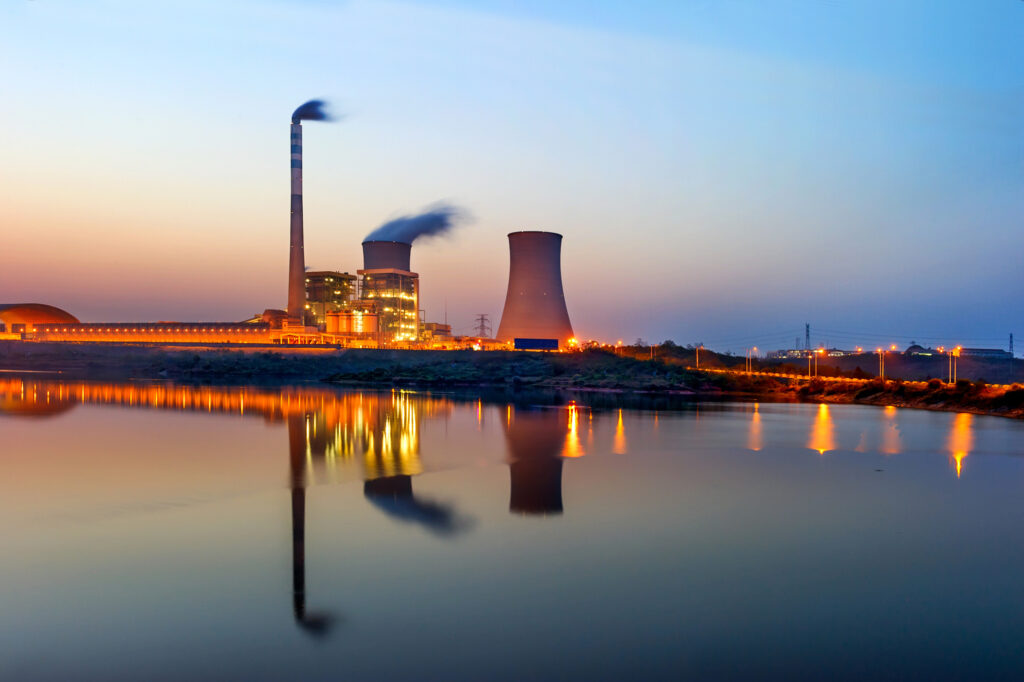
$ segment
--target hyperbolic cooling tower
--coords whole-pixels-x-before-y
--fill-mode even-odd
[[[533,230],[508,233],[510,252],[510,265],[509,282],[505,304],[497,335],[498,341],[509,342],[517,338],[532,339],[557,339],[560,347],[565,347],[574,335],[567,311],[562,284],[560,265],[561,234]]]
[[[410,264],[411,244],[393,241],[366,241],[362,243],[364,260],[363,270],[391,269],[410,271]]]
[[[305,280],[302,182],[302,123],[293,120],[291,127],[291,209],[288,300],[287,313],[289,318],[299,320],[303,318],[305,303]]]

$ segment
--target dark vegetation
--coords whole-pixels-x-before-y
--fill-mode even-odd
[[[1024,418],[1024,386],[1015,384],[1005,387],[988,385],[984,382],[974,382],[964,379],[951,385],[934,378],[926,382],[882,381],[878,380],[862,383],[812,381],[789,387],[785,392],[792,391],[797,399],[807,401],[842,402],[963,411]]]
[[[436,389],[514,392],[545,391],[597,391],[696,398],[754,398],[764,400],[857,403],[968,411],[1024,418],[1024,388],[1016,384],[1008,388],[962,380],[951,386],[936,378],[926,382],[885,381],[805,381],[775,377],[687,370],[687,348],[646,358],[634,349],[596,349],[567,354],[516,352],[343,350],[320,349],[188,348],[0,342],[0,369],[51,372],[67,378],[122,380],[129,379],[158,379],[212,383],[272,383],[312,381],[354,386],[402,387],[428,387]],[[701,367],[742,368],[744,359],[701,351]]]

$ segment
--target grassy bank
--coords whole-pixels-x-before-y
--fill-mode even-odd
[[[937,380],[928,382],[876,381],[865,382],[800,381],[771,377],[692,371],[671,360],[635,358],[598,350],[569,354],[513,352],[349,350],[328,349],[231,349],[204,347],[195,348],[85,344],[43,344],[0,341],[0,370],[53,372],[69,378],[112,380],[137,379],[222,383],[325,382],[344,386],[407,387],[515,391],[544,390],[597,391],[702,398],[718,398],[871,404],[973,412],[1019,418],[1024,417],[1024,387],[999,387],[963,380],[951,386]]]

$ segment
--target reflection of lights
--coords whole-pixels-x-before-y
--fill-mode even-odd
[[[954,419],[949,440],[949,449],[955,464],[957,477],[960,477],[962,466],[962,460],[967,457],[973,446],[972,415],[968,413],[957,413]]]
[[[623,421],[623,413],[621,407],[618,412],[617,422],[613,444],[613,453],[618,454],[625,454],[627,447]]]
[[[756,452],[762,450],[762,433],[761,416],[759,412],[759,404],[755,403],[750,425],[750,429],[748,437],[748,449]]]
[[[896,406],[885,406],[883,412],[885,421],[883,428],[881,452],[886,455],[899,454],[901,450],[900,436],[896,421],[897,411]]]
[[[417,474],[422,470],[419,458],[419,418],[451,409],[451,402],[444,399],[423,398],[404,391],[395,391],[391,397],[337,392],[329,389],[294,389],[269,390],[247,387],[178,386],[171,384],[111,384],[107,383],[30,381],[0,379],[0,410],[31,412],[53,411],[51,404],[99,403],[141,408],[233,414],[279,422],[291,417],[301,417],[305,456],[326,461],[346,461],[362,455],[368,471],[374,475],[387,471],[397,474]]]
[[[823,403],[819,405],[818,413],[812,429],[810,441],[808,447],[819,452],[822,456],[827,451],[836,449],[833,430],[833,425],[828,407],[829,406]]]
[[[579,409],[573,401],[568,407],[568,433],[565,448],[563,454],[567,457],[582,457],[585,453],[582,447],[579,436]]]

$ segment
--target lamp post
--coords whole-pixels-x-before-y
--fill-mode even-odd
[[[880,348],[875,349],[879,356],[879,375],[881,380],[884,381],[885,377],[884,372],[884,356],[885,350],[879,347]]]
[[[818,367],[817,369],[818,360],[818,356],[824,353],[824,349],[820,348],[815,350],[814,355],[814,376],[817,377],[818,373]]]
[[[952,382],[950,383],[955,383],[957,380],[957,359],[959,356],[962,349],[961,346],[957,346],[952,352],[953,364],[953,369]]]

